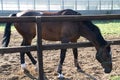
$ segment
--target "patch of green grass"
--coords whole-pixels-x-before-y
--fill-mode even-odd
[[[4,27],[0,27],[0,31],[4,31]]]
[[[5,26],[4,28],[5,24],[0,24],[0,31],[4,31],[4,30]]]
[[[111,20],[107,21],[103,20],[105,21],[101,20],[103,21],[93,21],[95,24],[96,25],[100,28],[102,34],[106,35],[111,34],[120,34],[120,20]]]
[[[120,76],[112,76],[111,75],[110,80],[120,80]]]
[[[6,24],[0,24],[0,31],[4,31],[5,25]],[[13,24],[11,28],[12,30],[12,31],[16,29],[14,28]]]

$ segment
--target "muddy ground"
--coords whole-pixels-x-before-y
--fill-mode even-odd
[[[79,49],[79,63],[83,71],[85,71],[84,73],[78,72],[77,73],[75,66],[74,68],[73,57],[72,50],[70,49],[68,49],[65,61],[63,67],[63,73],[65,77],[65,79],[63,80],[110,80],[110,77],[113,76],[120,76],[120,45],[113,45],[111,46],[112,50],[113,65],[113,69],[111,73],[110,74],[106,74],[104,73],[102,68],[100,64],[99,64],[95,58],[96,51],[94,47],[80,48]],[[27,67],[29,71],[29,75],[27,72],[27,74],[23,72],[22,71],[20,67],[19,53],[15,53],[13,54],[5,54],[4,56],[0,56],[0,80],[35,80],[37,79],[33,79],[38,77],[38,73],[35,72],[33,68],[33,66],[27,56],[26,57],[26,61]],[[46,80],[58,80],[57,78],[57,74],[56,69],[58,65],[59,58],[59,54],[60,50],[49,50],[47,51],[43,51],[44,67],[44,69]],[[16,32],[14,32],[16,31],[12,32],[11,39],[9,46],[19,46],[21,43],[22,39],[20,35]],[[120,35],[116,36],[111,35],[107,36],[109,35],[103,37],[108,40],[119,39],[120,39]],[[37,61],[37,56],[36,51],[33,51],[32,53],[36,59]],[[55,42],[43,41],[44,44],[51,43],[58,43],[60,42]],[[86,41],[86,39],[82,38],[81,37],[78,41],[78,42],[82,41]],[[3,32],[0,32],[0,42],[2,39]],[[33,40],[32,46],[33,45],[35,45],[36,40]]]

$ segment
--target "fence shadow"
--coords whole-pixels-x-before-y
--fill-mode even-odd
[[[39,80],[39,76],[38,78],[34,76],[30,73],[30,70],[29,72],[26,68],[24,71],[24,73],[25,75],[31,79],[29,80]],[[49,80],[46,76],[44,73],[44,80]]]
[[[91,80],[98,80],[96,78],[91,75],[87,73],[84,72],[86,71],[80,70],[82,71],[78,71],[78,72],[83,74],[89,78]]]
[[[32,80],[37,80],[37,78],[32,75],[26,68],[24,71],[24,74]]]

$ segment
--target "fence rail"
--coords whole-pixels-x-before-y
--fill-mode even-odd
[[[5,17],[1,16],[0,19],[1,24],[3,21],[3,23],[6,22],[36,22],[36,18],[38,18],[34,16],[32,17],[24,16],[26,17]]]
[[[95,16],[91,15],[87,16],[88,15],[83,16],[82,14],[82,16],[78,15],[70,15],[56,16],[42,16],[41,19],[42,22],[50,22],[55,21],[53,22],[62,21],[78,21],[91,20],[105,20],[116,19],[120,19],[120,15],[110,14],[112,15],[93,15]]]
[[[82,43],[78,42],[80,43],[73,43],[69,44],[65,43],[61,44],[50,44],[42,45],[42,49],[45,50],[51,50],[56,49],[54,50],[61,49],[71,48],[82,47],[93,47],[92,43],[90,42],[80,42]],[[25,46],[11,47],[1,47],[0,50],[0,54],[3,53],[7,53],[5,54],[9,53],[7,54],[14,53],[21,51],[26,51],[24,52],[33,51],[37,51],[37,46],[35,45],[31,45],[33,46]],[[112,45],[120,45],[120,40],[115,40],[113,41],[108,41],[108,43],[110,43]]]
[[[119,15],[117,14],[111,14],[107,15],[103,14],[104,15],[88,15],[90,16],[84,15],[85,16],[81,15],[67,15],[53,16],[31,16],[17,17],[5,17],[1,16],[0,18],[0,22],[37,22],[37,19],[41,19],[41,22],[50,22],[48,21],[52,22],[55,21],[53,22],[60,21],[76,21],[91,20],[105,20],[116,19],[120,19],[120,13]]]
[[[64,44],[52,44],[42,45],[42,43],[41,28],[42,28],[41,25],[42,22],[47,22],[54,21],[52,22],[59,21],[76,21],[91,20],[103,20],[116,19],[120,19],[120,15],[105,15],[89,16],[75,16],[68,15],[64,16],[45,16],[27,17],[29,16],[23,17],[0,17],[0,21],[1,23],[12,22],[35,22],[37,25],[37,46],[24,46],[5,48],[0,48],[0,54],[3,53],[11,53],[23,51],[36,51],[37,49],[38,55],[37,53],[38,57],[39,71],[39,78],[40,80],[44,80],[43,67],[42,51],[45,50],[59,49],[64,48],[68,48],[83,47],[92,47],[93,45],[89,42],[80,43]],[[114,41],[107,41],[109,42],[113,45],[118,45],[120,44],[120,40],[116,40]]]

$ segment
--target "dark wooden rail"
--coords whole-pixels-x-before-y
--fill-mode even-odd
[[[80,43],[73,43],[67,44],[69,43],[57,44],[50,44],[42,45],[42,49],[45,50],[51,50],[56,49],[54,50],[61,49],[71,48],[82,47],[93,47],[93,45],[89,42],[84,42]],[[0,53],[4,53],[9,54],[18,52],[23,51],[27,52],[28,51],[37,51],[37,46],[35,45],[31,46],[25,46],[11,47],[1,47],[0,49]],[[113,41],[107,41],[112,45],[120,45],[120,40],[115,40]]]

